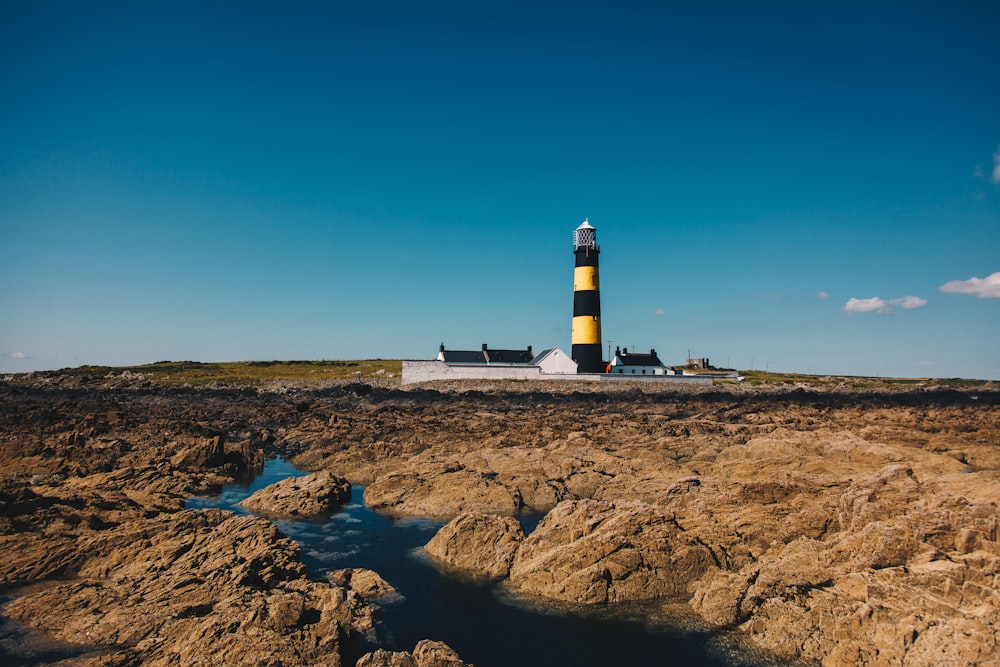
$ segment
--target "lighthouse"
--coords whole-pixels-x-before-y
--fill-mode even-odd
[[[598,258],[600,250],[596,240],[596,229],[586,219],[574,232],[575,269],[574,274],[574,305],[572,327],[572,359],[577,362],[577,373],[601,373],[606,370],[602,360]]]

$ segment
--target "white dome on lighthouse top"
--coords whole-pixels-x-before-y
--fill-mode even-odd
[[[583,247],[596,249],[596,228],[589,223],[589,219],[585,219],[583,223],[574,231],[574,251]]]

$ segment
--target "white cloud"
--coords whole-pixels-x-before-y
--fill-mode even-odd
[[[843,307],[842,311],[849,314],[866,312],[876,312],[884,314],[891,312],[888,302],[878,297],[859,299],[851,297]]]
[[[927,304],[927,300],[916,296],[907,295],[907,296],[889,302],[893,305],[897,305],[905,309],[913,309],[922,307]]]
[[[26,359],[27,357],[26,353],[20,352],[14,352],[9,355],[13,359]]]
[[[816,298],[822,300],[826,300],[829,296],[828,292],[823,291],[818,291],[816,294]]]
[[[661,308],[659,308],[654,311],[654,315],[659,316],[664,316],[665,314],[665,310]]]
[[[1000,298],[1000,271],[984,278],[973,277],[967,280],[954,280],[946,283],[937,288],[939,291],[947,293],[972,294],[980,298]]]
[[[874,297],[863,299],[852,298],[842,307],[842,311],[849,314],[869,312],[874,312],[880,314],[893,314],[893,306],[909,310],[922,307],[927,304],[927,300],[916,296],[908,295],[903,297],[889,300],[885,300],[878,297]]]
[[[1000,146],[997,151],[993,156],[994,164],[994,168],[992,174],[992,181],[997,184],[1000,184]]]

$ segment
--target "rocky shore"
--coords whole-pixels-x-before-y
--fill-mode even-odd
[[[544,604],[685,603],[709,625],[740,630],[746,642],[784,660],[820,664],[977,665],[1000,661],[1000,514],[1000,392],[991,387],[958,391],[944,387],[673,387],[501,384],[398,388],[351,384],[277,385],[261,388],[167,388],[124,377],[50,377],[0,382],[0,583],[9,602],[2,609],[4,619],[47,633],[69,664],[460,665],[461,657],[432,637],[405,652],[385,650],[373,629],[378,597],[390,588],[374,572],[340,572],[315,582],[298,559],[298,547],[264,517],[324,515],[349,497],[349,484],[364,485],[367,505],[392,516],[426,516],[448,521],[425,549],[440,568],[499,581],[513,593]],[[265,457],[280,454],[318,475],[291,480],[248,505],[256,516],[184,508],[186,498],[258,470]],[[527,536],[511,517],[526,511],[546,515]]]

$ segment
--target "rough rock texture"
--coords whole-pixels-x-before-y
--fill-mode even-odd
[[[442,519],[447,519],[470,509],[487,508],[498,513],[509,515],[515,514],[522,505],[522,499],[517,490],[493,481],[488,474],[466,469],[462,465],[430,460],[420,460],[411,463],[409,469],[395,471],[381,477],[366,487],[364,497],[366,504],[373,509],[394,516],[423,516]]]
[[[257,491],[239,504],[252,512],[270,517],[281,518],[315,518],[330,514],[337,508],[350,500],[351,486],[349,482],[328,472],[324,471],[305,476],[287,478]]]
[[[381,601],[394,600],[400,597],[397,590],[374,571],[361,568],[346,568],[331,572],[327,577],[331,582],[348,588],[363,598],[370,601],[380,600]]]
[[[783,655],[801,655],[833,664],[889,663],[893,664],[983,664],[995,661],[998,654],[997,626],[1000,621],[1000,550],[997,543],[997,509],[995,501],[971,501],[983,491],[963,488],[963,479],[954,479],[952,487],[930,491],[907,466],[889,464],[841,489],[828,505],[836,521],[821,539],[803,536],[773,546],[738,570],[702,580],[696,587],[691,606],[713,624],[742,626],[758,644]]]
[[[937,387],[906,391],[854,389],[842,385],[823,391],[754,390],[665,392],[605,389],[564,394],[526,391],[443,393],[418,390],[349,415],[333,414],[311,434],[307,425],[289,436],[309,444],[299,462],[333,470],[368,486],[366,500],[388,512],[448,518],[467,511],[509,515],[528,509],[552,511],[515,554],[507,586],[517,591],[551,599],[586,602],[644,599],[685,600],[711,624],[741,629],[749,640],[783,658],[841,664],[982,664],[999,660],[1000,556],[997,540],[997,504],[1000,500],[1000,401],[995,391],[957,392]],[[439,536],[464,546],[466,571],[486,572],[497,555],[490,540],[471,522],[464,538],[452,527]]]
[[[477,512],[461,514],[441,528],[425,547],[425,551],[437,561],[453,569],[474,577],[497,579],[507,577],[516,552],[524,539],[523,529],[516,519]]]
[[[298,545],[284,537],[268,521],[217,510],[187,511],[128,523],[90,538],[82,545],[75,577],[17,598],[5,610],[6,616],[47,631],[58,639],[76,644],[114,646],[105,664],[131,664],[136,660],[148,665],[202,664],[256,665],[261,664],[339,664],[345,640],[354,635],[372,631],[371,610],[349,589],[309,580],[298,557]]]
[[[686,594],[688,585],[716,566],[711,551],[688,533],[670,516],[657,507],[638,501],[615,504],[605,501],[581,500],[562,502],[549,513],[519,548],[510,572],[510,586],[523,593],[564,601],[591,604],[679,597]]]
[[[344,581],[312,582],[298,557],[298,545],[285,537],[267,520],[216,510],[184,510],[186,497],[208,491],[258,468],[286,420],[302,413],[298,398],[235,390],[109,389],[103,382],[93,389],[0,384],[0,584],[13,600],[2,609],[4,616],[50,636],[65,664],[122,665],[353,665],[362,645],[377,641],[369,600],[391,598],[390,588],[373,573],[356,571]],[[6,644],[0,662],[36,663]]]
[[[466,665],[454,651],[444,643],[427,640],[423,640],[418,643],[413,652],[393,652],[382,649],[364,655],[356,662],[356,667],[465,667]]]
[[[353,664],[357,641],[370,636],[371,606],[381,585],[356,571],[328,582],[309,582],[293,547],[264,519],[183,510],[184,498],[252,471],[268,453],[289,456],[302,469],[325,470],[366,487],[366,500],[390,514],[451,518],[474,511],[496,517],[459,521],[439,535],[449,559],[469,572],[504,574],[496,530],[504,518],[529,509],[551,514],[515,549],[506,586],[543,599],[591,603],[652,599],[688,605],[712,625],[736,628],[751,642],[783,658],[829,664],[968,665],[1000,662],[1000,515],[1000,394],[992,386],[956,391],[945,387],[835,384],[818,388],[734,386],[712,390],[626,385],[487,384],[446,390],[279,386],[269,389],[173,389],[77,376],[47,376],[36,381],[0,382],[0,580],[14,598],[3,613],[101,654],[102,664],[198,663],[197,651],[217,662],[280,660],[283,664]],[[373,650],[364,659],[379,664],[418,664],[418,655]]]

